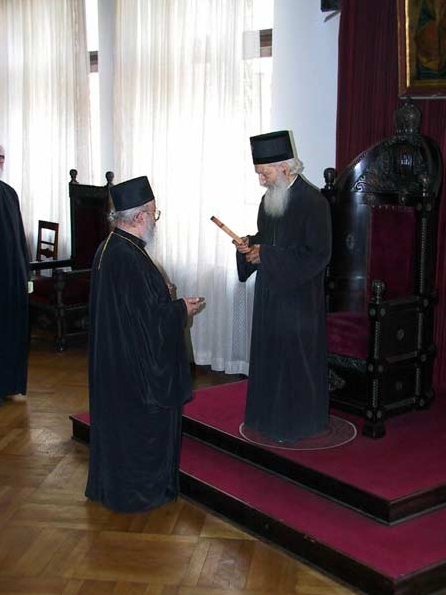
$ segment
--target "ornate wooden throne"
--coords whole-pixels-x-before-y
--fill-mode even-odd
[[[377,439],[385,434],[384,422],[387,417],[407,410],[427,408],[433,399],[432,374],[435,351],[433,339],[434,306],[436,302],[434,283],[436,250],[437,202],[441,181],[442,164],[439,150],[435,143],[418,132],[422,113],[407,99],[395,114],[396,134],[376,144],[359,155],[337,178],[333,169],[324,170],[326,185],[322,191],[330,202],[333,221],[333,254],[327,273],[327,329],[331,401],[337,407],[360,414],[365,417],[364,434]]]
[[[52,260],[31,263],[31,269],[38,272],[49,268],[52,272],[51,276],[39,276],[34,279],[34,290],[30,297],[30,306],[31,324],[55,335],[57,349],[64,350],[67,345],[68,338],[88,334],[88,308],[90,281],[90,270],[97,247],[108,234],[109,187],[113,182],[113,172],[106,172],[107,185],[103,186],[82,185],[77,182],[77,170],[71,170],[69,188],[71,227],[71,258],[66,260]]]

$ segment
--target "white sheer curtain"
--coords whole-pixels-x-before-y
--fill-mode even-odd
[[[114,106],[116,181],[148,174],[162,213],[158,226],[157,257],[178,289],[178,295],[205,295],[207,308],[195,318],[191,331],[194,359],[199,364],[211,364],[214,369],[234,373],[248,373],[252,290],[252,281],[246,285],[238,282],[235,261],[235,249],[228,237],[209,221],[214,214],[240,235],[255,232],[257,207],[260,193],[250,157],[249,136],[260,132],[259,79],[255,76],[256,58],[259,54],[258,36],[248,33],[252,28],[252,0],[116,0],[116,38]]]
[[[5,147],[7,155],[4,180],[14,186],[19,195],[24,223],[29,236],[31,253],[34,257],[38,219],[60,222],[60,256],[70,255],[70,221],[68,192],[69,172],[71,168],[79,169],[79,182],[89,183],[91,175],[88,74],[89,68],[86,40],[84,0],[0,0],[0,141]]]

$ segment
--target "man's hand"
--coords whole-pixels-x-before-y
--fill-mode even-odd
[[[251,246],[249,250],[246,254],[246,261],[252,264],[260,264],[261,260],[260,259],[260,245],[258,244],[254,244],[256,245]]]
[[[187,309],[188,316],[193,316],[200,312],[204,308],[205,304],[205,297],[182,297],[186,305]]]
[[[260,264],[260,245],[257,244],[249,247],[249,241],[248,237],[242,237],[241,239],[243,243],[241,244],[237,243],[234,239],[233,243],[236,247],[238,252],[245,254],[247,262],[254,264]]]
[[[247,254],[250,250],[249,241],[247,237],[242,237],[241,239],[243,243],[241,244],[237,243],[234,239],[232,243],[236,246],[238,252],[240,252],[244,254]]]

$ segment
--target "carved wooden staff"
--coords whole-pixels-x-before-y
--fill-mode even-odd
[[[217,218],[215,216],[211,216],[211,221],[213,222],[221,229],[231,237],[232,237],[235,242],[240,245],[244,244],[243,243],[243,240]]]

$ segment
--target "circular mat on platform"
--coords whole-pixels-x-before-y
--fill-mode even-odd
[[[330,415],[327,429],[323,432],[308,438],[302,439],[295,442],[278,442],[265,436],[259,432],[248,428],[243,422],[239,428],[240,435],[248,441],[258,445],[270,448],[290,450],[318,450],[334,448],[341,446],[351,441],[356,437],[357,433],[355,425],[348,421],[333,415]]]

